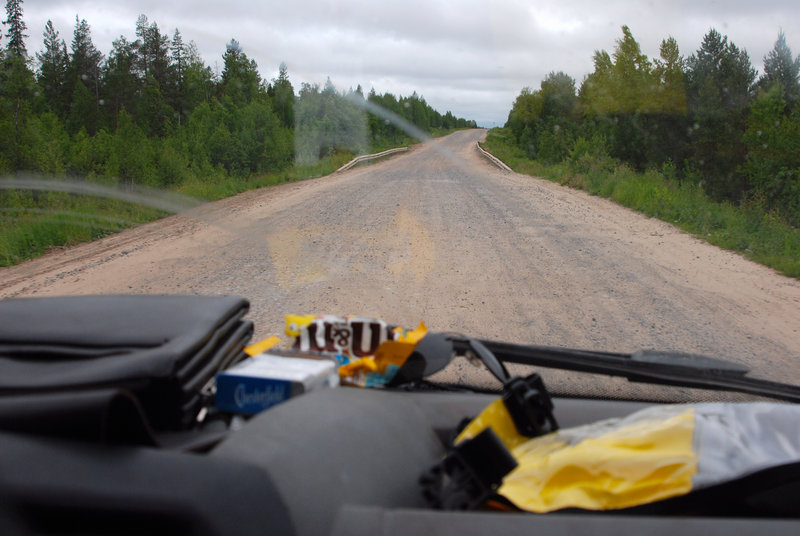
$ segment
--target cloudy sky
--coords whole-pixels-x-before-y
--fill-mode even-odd
[[[91,25],[94,44],[106,55],[113,40],[122,35],[133,41],[137,15],[144,14],[170,36],[179,28],[185,41],[194,41],[207,64],[220,69],[226,42],[235,37],[247,55],[256,60],[265,79],[275,78],[280,61],[288,64],[290,79],[297,90],[302,82],[324,83],[328,76],[342,90],[361,84],[366,89],[409,96],[415,90],[442,113],[448,110],[486,126],[504,123],[514,99],[524,86],[537,87],[549,71],[562,70],[574,77],[578,83],[592,70],[591,55],[596,48],[612,51],[622,25],[628,25],[646,54],[657,57],[659,44],[666,36],[675,36],[685,57],[696,51],[705,33],[713,26],[738,46],[747,50],[755,67],[761,71],[764,56],[772,47],[781,29],[794,53],[800,52],[800,4],[797,0],[775,1],[703,0],[607,1],[459,0],[323,0],[246,1],[242,0],[104,0],[100,1],[24,0],[23,7],[29,35],[27,43],[29,54],[41,49],[43,27],[49,18],[69,46],[77,14]]]

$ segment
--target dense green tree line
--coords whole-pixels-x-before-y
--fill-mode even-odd
[[[764,72],[759,78],[746,53],[714,29],[707,32],[698,51],[686,58],[681,55],[677,42],[671,37],[661,42],[660,57],[651,60],[643,52],[628,27],[624,26],[612,54],[599,49],[593,55],[594,69],[577,88],[574,79],[561,72],[552,72],[535,91],[525,87],[514,103],[507,122],[517,144],[532,157],[550,164],[569,160],[579,172],[589,172],[592,166],[625,162],[636,169],[661,168],[676,180],[698,182],[713,199],[763,204],[798,227],[800,223],[800,58],[793,57],[782,32],[764,62]]]
[[[31,57],[26,50],[22,0],[7,0],[4,38],[0,43],[0,174],[27,171],[52,175],[103,176],[128,184],[137,183],[155,187],[174,186],[191,177],[209,181],[221,177],[242,177],[287,167],[297,159],[307,164],[338,151],[360,152],[400,137],[400,132],[359,108],[355,93],[364,99],[361,89],[340,94],[330,83],[323,88],[305,83],[296,95],[283,63],[275,80],[262,79],[255,61],[249,58],[235,39],[226,44],[222,71],[218,75],[201,60],[194,42],[186,43],[177,28],[171,38],[143,14],[136,21],[134,38],[119,37],[106,55],[94,46],[90,24],[77,16],[69,46],[49,20],[44,30],[41,50]],[[388,93],[380,96],[373,91],[367,98],[391,105],[393,110],[422,129],[466,127],[476,124],[435,111],[418,95],[399,99]]]

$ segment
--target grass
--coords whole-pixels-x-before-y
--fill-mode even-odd
[[[10,266],[42,255],[52,248],[67,246],[99,239],[110,234],[164,217],[167,212],[149,207],[112,199],[51,191],[38,192],[0,188],[0,267]],[[174,188],[177,193],[204,201],[214,201],[249,190],[324,176],[333,172],[352,159],[354,154],[346,152],[337,152],[311,166],[293,166],[283,170],[247,177],[234,177],[221,172],[204,173],[202,178],[192,177]],[[409,137],[382,140],[369,148],[372,153],[414,144],[418,141]],[[116,185],[116,180],[105,178],[92,179],[106,186]],[[455,130],[438,129],[431,135],[439,138]]]
[[[9,190],[0,190],[0,266],[9,266],[40,255],[55,246],[66,246],[97,239],[120,230],[162,217],[167,214],[157,209],[116,200],[57,192],[37,192]]]
[[[312,166],[293,166],[287,169],[259,175],[254,175],[247,178],[241,178],[226,176],[210,180],[189,179],[178,188],[178,193],[206,201],[212,201],[232,196],[245,191],[290,182],[294,182],[323,176],[333,172],[353,158],[353,153],[337,153],[327,158],[322,159]]]
[[[512,144],[507,132],[502,129],[492,129],[483,146],[517,172],[540,177],[607,198],[642,213],[674,224],[683,230],[718,247],[738,252],[752,260],[792,277],[800,279],[800,229],[790,225],[773,213],[766,211],[756,203],[741,206],[711,201],[699,186],[672,178],[670,170],[639,173],[608,159],[597,158],[592,161],[577,162],[548,165],[527,158],[523,151]]]
[[[164,217],[167,212],[139,204],[93,196],[52,191],[13,190],[0,188],[0,267],[9,266],[40,256],[52,248],[73,245],[98,239],[116,232]],[[221,174],[203,179],[191,178],[175,189],[178,193],[204,201],[211,201],[234,195],[247,190],[323,176],[334,171],[350,160],[353,155],[349,153],[337,153],[311,166],[296,166],[283,170],[247,178],[237,178]],[[114,181],[104,180],[106,186]]]

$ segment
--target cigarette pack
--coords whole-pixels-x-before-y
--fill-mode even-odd
[[[238,413],[255,414],[295,396],[321,388],[338,386],[338,370],[335,362],[330,359],[318,359],[280,356],[266,353],[245,360],[235,366],[216,375],[216,386],[215,405],[220,410]]]

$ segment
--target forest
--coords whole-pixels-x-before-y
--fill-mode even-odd
[[[22,172],[58,177],[102,178],[122,184],[175,188],[188,180],[213,181],[229,178],[243,178],[300,164],[309,165],[336,152],[361,153],[407,141],[405,134],[395,126],[366,112],[359,99],[376,103],[424,130],[474,127],[476,123],[436,111],[415,93],[407,97],[370,92],[365,96],[361,87],[341,93],[329,81],[323,86],[303,83],[296,93],[285,65],[281,64],[277,79],[263,80],[256,63],[235,39],[225,45],[221,71],[218,75],[202,60],[193,41],[186,42],[177,28],[170,37],[144,15],[138,17],[132,37],[120,36],[106,55],[94,47],[90,24],[77,16],[69,46],[49,20],[44,30],[41,51],[29,56],[25,43],[26,31],[22,0],[7,0],[0,55],[0,173],[5,175]]]
[[[524,88],[514,102],[505,127],[515,143],[528,157],[549,165],[567,163],[572,173],[587,175],[600,171],[609,171],[622,164],[637,172],[658,171],[673,183],[701,188],[712,200],[744,207],[756,206],[797,228],[800,222],[800,57],[793,56],[782,31],[764,61],[764,73],[758,74],[747,53],[715,29],[708,30],[698,50],[685,58],[672,36],[661,41],[659,58],[649,59],[626,25],[612,53],[600,49],[593,54],[594,69],[578,86],[573,78],[561,71],[552,71],[541,83],[539,89]]]
[[[8,266],[37,256],[53,248],[97,239],[114,232],[167,215],[155,198],[177,191],[185,206],[232,195],[248,189],[330,173],[354,156],[416,142],[396,124],[367,111],[374,104],[426,133],[443,133],[455,128],[476,127],[476,122],[437,112],[416,91],[410,96],[364,92],[360,86],[340,93],[329,79],[324,85],[302,83],[298,91],[290,81],[287,65],[281,64],[276,79],[263,79],[258,66],[235,38],[225,44],[219,73],[205,63],[193,41],[186,42],[178,28],[169,35],[145,15],[138,16],[132,36],[120,35],[105,55],[94,45],[90,23],[77,15],[69,44],[49,20],[44,28],[40,50],[30,55],[25,43],[28,33],[21,0],[7,0],[0,40],[0,266]],[[141,201],[133,203],[121,200],[132,193]]]

